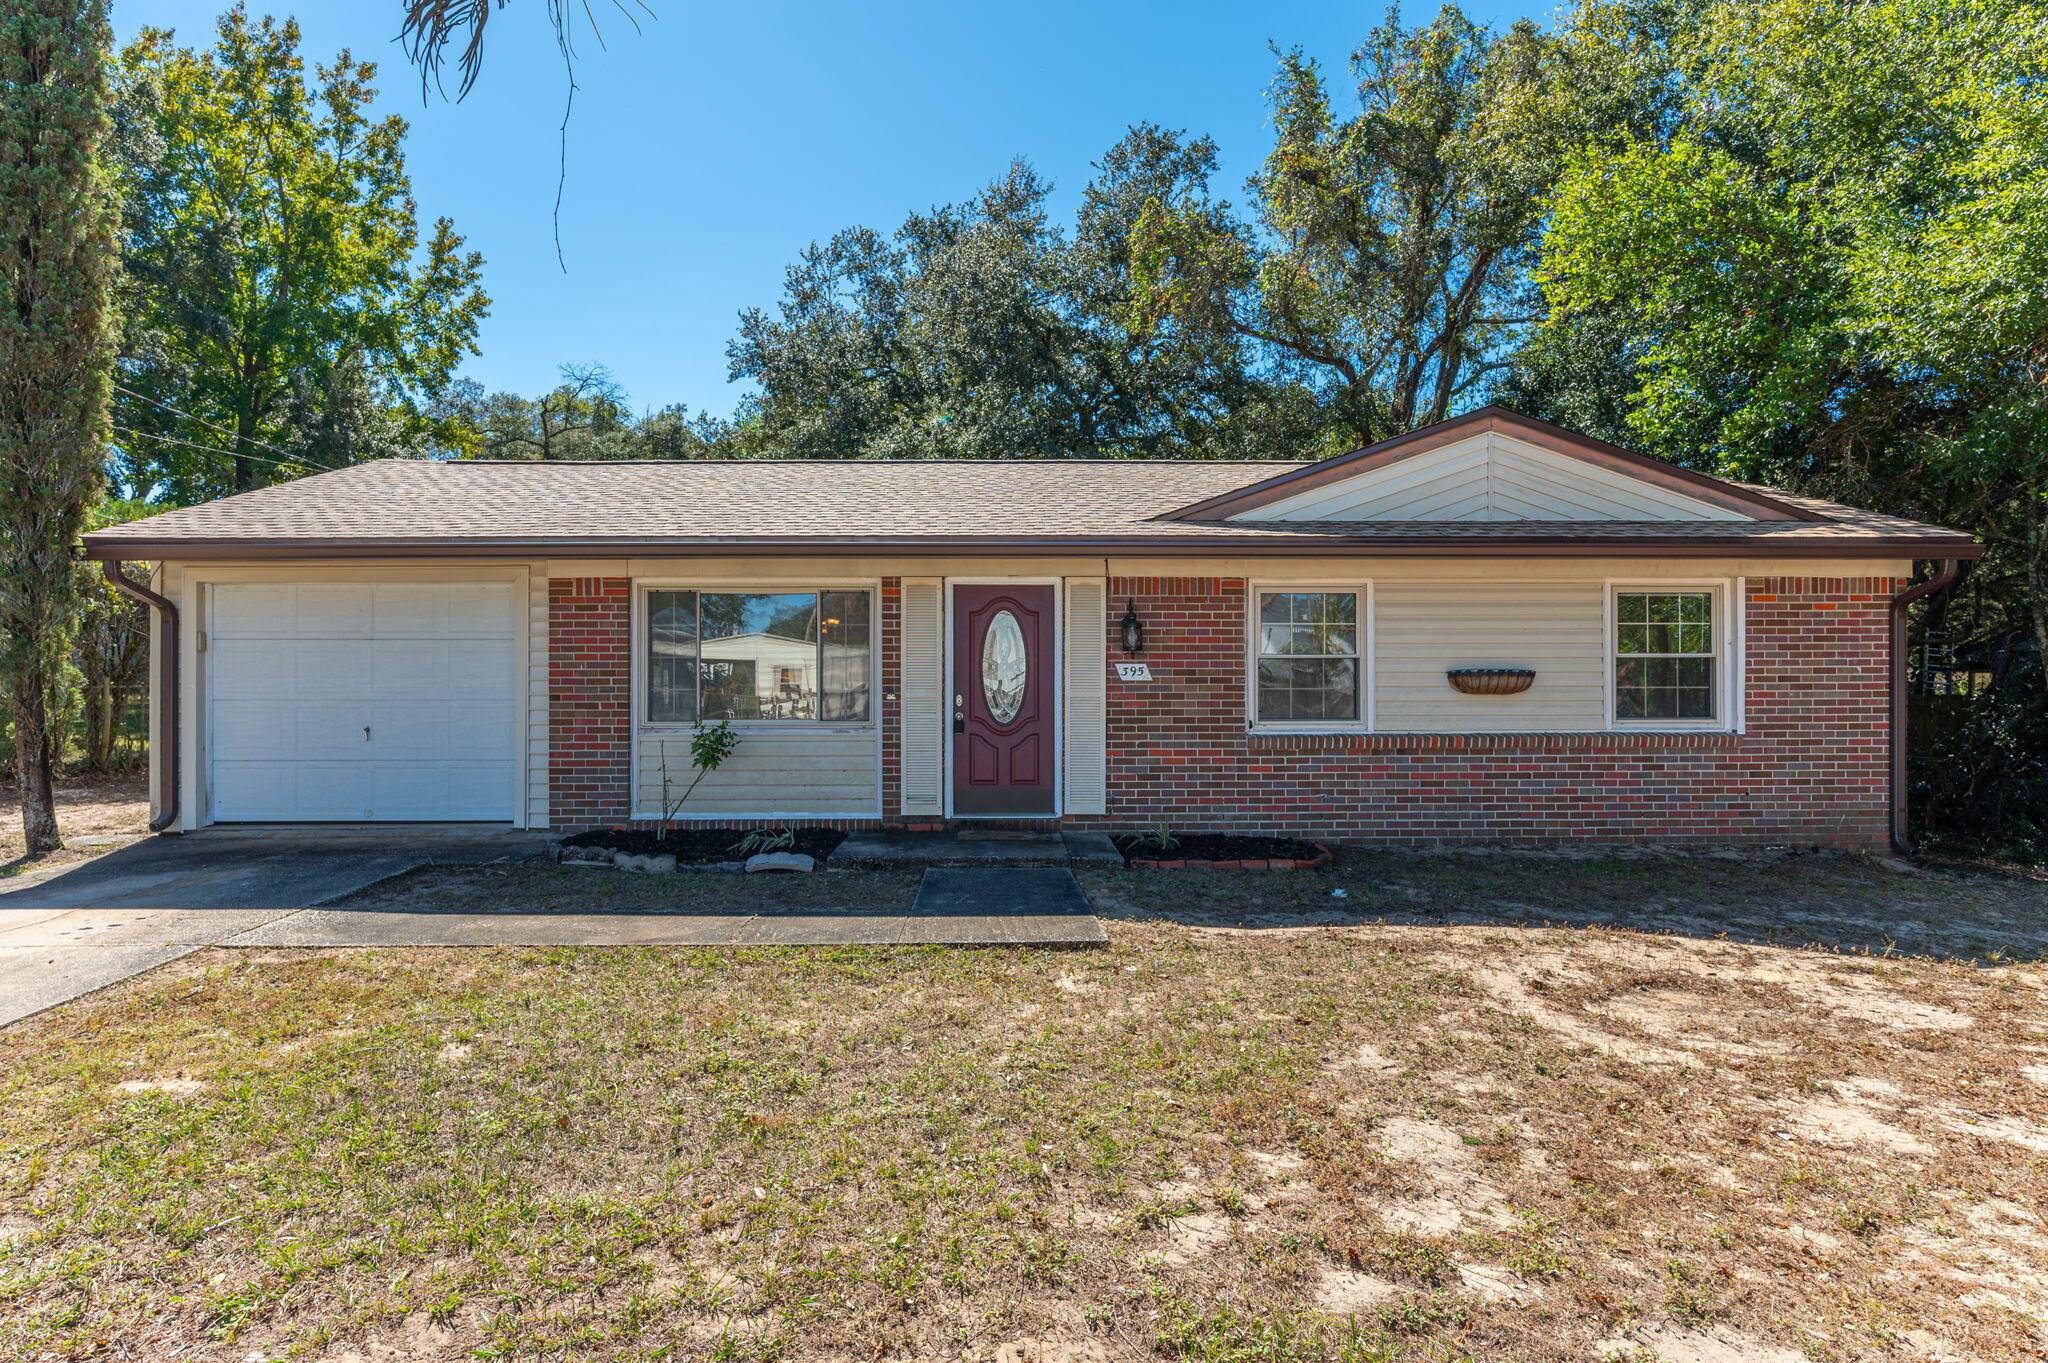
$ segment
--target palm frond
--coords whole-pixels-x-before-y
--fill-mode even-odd
[[[495,10],[504,8],[511,0],[405,0],[406,16],[400,37],[409,58],[420,68],[423,90],[430,86],[446,95],[443,73],[452,52],[459,48],[457,101],[467,96],[481,74],[487,25]],[[565,58],[573,57],[572,0],[546,0],[549,22]],[[640,24],[635,7],[651,18],[656,14],[644,0],[611,0],[612,5],[640,32]],[[588,0],[573,0],[601,47],[605,44],[602,30]]]

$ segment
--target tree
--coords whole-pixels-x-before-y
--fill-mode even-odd
[[[98,156],[108,128],[105,53],[110,34],[102,0],[13,0],[0,15],[0,290],[0,557],[0,678],[7,692],[27,852],[34,856],[61,848],[53,791],[66,656],[76,604],[71,551],[98,489],[113,338],[109,294],[115,270],[116,208]]]
[[[1071,233],[1051,221],[1045,205],[1052,187],[1020,162],[971,201],[912,215],[890,236],[857,226],[809,249],[789,272],[778,311],[749,310],[729,351],[733,378],[759,382],[759,397],[742,406],[740,444],[796,457],[1003,457],[1144,456],[1195,451],[1221,420],[1263,392],[1234,337],[1139,329],[1133,323],[1127,235],[1147,205],[1203,198],[1216,160],[1213,144],[1141,124],[1102,159]]]
[[[1913,656],[1934,637],[1994,684],[1955,712],[1961,724],[1913,760],[1913,798],[1924,833],[1961,850],[2040,857],[2048,847],[2048,793],[2041,781],[2048,726],[2048,462],[2038,450],[2048,396],[2048,10],[2036,0],[1879,0],[1845,7],[1820,0],[1738,0],[1645,44],[1617,43],[1627,5],[1593,5],[1575,32],[1592,57],[1633,50],[1646,71],[1662,63],[1676,116],[1569,157],[1544,249],[1543,284],[1553,309],[1541,344],[1561,353],[1602,332],[1620,342],[1635,383],[1624,412],[1632,443],[1707,468],[1963,528],[1983,537],[1987,551],[1956,587],[1928,599],[1912,621]]]
[[[485,395],[472,386],[455,406],[458,422],[469,430],[468,444],[473,457],[540,460],[634,458],[632,415],[625,391],[606,366],[567,364],[560,367],[562,383],[536,400],[508,392]]]
[[[1283,53],[1273,100],[1277,136],[1262,173],[1251,182],[1254,220],[1241,222],[1226,206],[1191,200],[1151,205],[1137,225],[1134,250],[1141,322],[1253,345],[1280,375],[1318,396],[1340,445],[1371,443],[1451,414],[1502,369],[1523,328],[1541,316],[1528,276],[1560,131],[1550,41],[1526,20],[1497,36],[1448,5],[1431,24],[1410,30],[1393,13],[1352,57],[1361,112],[1337,119],[1319,66],[1296,51]]]
[[[77,563],[79,609],[72,656],[81,690],[83,742],[79,757],[89,770],[105,771],[113,768],[127,702],[144,693],[150,636],[150,617],[141,603],[117,591],[105,581],[97,564]],[[102,500],[89,514],[86,529],[93,530],[151,514],[151,508],[135,503]]]
[[[212,50],[180,49],[166,30],[145,29],[121,57],[126,250],[123,290],[128,317],[114,418],[121,448],[115,471],[130,492],[187,501],[426,443],[436,434],[421,415],[474,346],[489,301],[479,285],[481,262],[444,217],[422,243],[403,151],[406,124],[397,117],[369,121],[375,67],[344,52],[306,81],[295,22],[251,21],[240,3],[220,19]]]
[[[2020,626],[2048,657],[2048,463],[2038,451],[2048,392],[2048,7],[2035,0],[1883,0],[1847,7],[1816,0],[1743,0],[1673,35],[1668,56],[1684,106],[1672,123],[1575,154],[1556,194],[1542,271],[1556,334],[1595,317],[1635,338],[1637,390],[1626,419],[1641,443],[1740,475],[1969,529],[1988,541],[1977,597],[1990,611],[1974,628],[1986,637]]]

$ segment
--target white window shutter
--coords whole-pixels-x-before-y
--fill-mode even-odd
[[[1065,725],[1063,751],[1065,786],[1064,813],[1076,815],[1099,815],[1107,813],[1106,709],[1107,676],[1106,581],[1099,578],[1068,578],[1066,582],[1065,642]]]
[[[943,583],[937,578],[903,578],[901,584],[902,607],[900,740],[901,746],[901,809],[904,816],[943,816],[944,810],[943,790],[945,718],[943,700],[944,674]]]

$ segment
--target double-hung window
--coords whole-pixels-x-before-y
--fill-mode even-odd
[[[1716,616],[1717,593],[1710,590],[1617,589],[1614,594],[1613,716],[1616,723],[1711,724],[1723,721],[1722,685],[1725,626]]]
[[[870,718],[872,597],[866,590],[762,591],[654,590],[647,593],[645,714],[648,722],[793,721],[864,723]]]
[[[1362,593],[1355,590],[1261,590],[1256,593],[1254,717],[1259,724],[1334,724],[1359,722],[1364,714],[1362,654]]]

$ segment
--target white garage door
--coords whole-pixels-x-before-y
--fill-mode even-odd
[[[225,584],[214,585],[207,637],[211,817],[221,821],[402,820],[503,821],[513,820],[516,785],[518,621],[514,588],[510,582]]]

